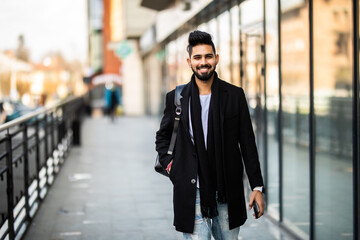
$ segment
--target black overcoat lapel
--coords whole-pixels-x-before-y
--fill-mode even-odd
[[[181,93],[182,98],[180,99],[181,103],[182,111],[181,117],[181,121],[179,122],[182,122],[186,131],[188,137],[190,138],[189,131],[189,105],[190,87],[190,83],[188,83],[184,88]]]
[[[220,125],[222,129],[221,128],[222,140],[223,142],[224,138],[223,133],[224,121],[224,111],[226,103],[226,99],[228,98],[227,94],[228,94],[226,89],[224,89],[224,87],[221,81],[219,83],[219,90],[220,108]]]
[[[225,86],[221,80],[219,80],[219,88],[220,110],[220,124],[221,130],[220,128],[221,139],[221,143],[223,151],[222,152],[222,156],[221,156],[224,162],[223,167],[224,175],[228,177],[227,163],[228,165],[227,160],[225,157],[225,148],[226,150],[224,138],[224,118],[225,114],[224,112],[228,99],[228,91],[225,87]],[[227,195],[226,198],[229,199],[229,189],[227,180],[225,180],[225,186]]]

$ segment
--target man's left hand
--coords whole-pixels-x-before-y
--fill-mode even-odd
[[[253,207],[254,201],[256,202],[259,207],[259,211],[258,218],[259,218],[264,214],[265,204],[262,192],[258,191],[259,190],[254,190],[251,195],[250,197],[249,206],[249,210]],[[255,217],[255,214],[252,215]]]

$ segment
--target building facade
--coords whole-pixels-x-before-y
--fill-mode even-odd
[[[167,36],[160,39],[156,36],[156,24],[143,35],[140,44],[142,49],[144,68],[146,112],[154,115],[161,114],[164,107],[165,93],[179,84],[188,82],[192,73],[186,62],[187,54],[186,50],[188,33],[196,29],[209,32],[213,37],[220,59],[217,69],[220,78],[233,84],[244,88],[252,117],[267,192],[266,197],[267,207],[266,215],[302,239],[359,239],[359,111],[359,0],[215,0],[208,2],[182,24],[174,28]]]
[[[143,78],[143,69],[142,59],[139,50],[139,38],[152,22],[156,12],[144,7],[140,7],[140,0],[88,0],[89,24],[89,40],[90,44],[89,51],[90,60],[89,62],[91,73],[88,80],[91,90],[90,99],[93,108],[104,108],[104,86],[107,82],[109,87],[113,82],[121,91],[122,95],[120,101],[125,115],[132,116],[142,116],[145,112]]]

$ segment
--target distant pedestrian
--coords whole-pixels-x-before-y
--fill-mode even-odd
[[[174,224],[177,231],[183,232],[184,239],[210,240],[212,235],[216,240],[224,239],[229,240],[238,239],[240,227],[246,221],[247,215],[243,182],[243,172],[245,167],[252,191],[248,208],[251,209],[256,203],[260,209],[256,218],[263,216],[265,204],[262,193],[264,191],[262,178],[255,139],[247,103],[243,89],[232,85],[220,79],[215,71],[219,59],[210,35],[206,32],[194,31],[189,36],[187,49],[189,56],[187,60],[189,66],[193,72],[190,82],[186,84],[181,94],[181,104],[182,112],[174,151],[171,155],[167,153],[173,129],[175,116],[174,90],[166,94],[166,105],[160,127],[156,134],[156,149],[159,154],[159,160],[161,164],[168,172],[173,185]]]
[[[120,96],[119,91],[114,84],[109,84],[111,85],[107,85],[105,89],[105,94],[106,110],[113,122],[116,116],[116,111],[118,106],[120,102]]]

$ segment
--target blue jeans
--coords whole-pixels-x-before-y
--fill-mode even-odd
[[[195,217],[195,221],[194,232],[191,234],[187,233],[183,233],[184,240],[211,240],[211,235],[217,240],[234,240],[238,239],[238,235],[239,233],[240,227],[230,230],[229,231],[228,217],[228,213],[227,204],[222,204],[218,203],[217,206],[219,215],[213,219],[203,218],[201,213],[200,200],[200,194],[199,189],[197,189],[196,196]]]

